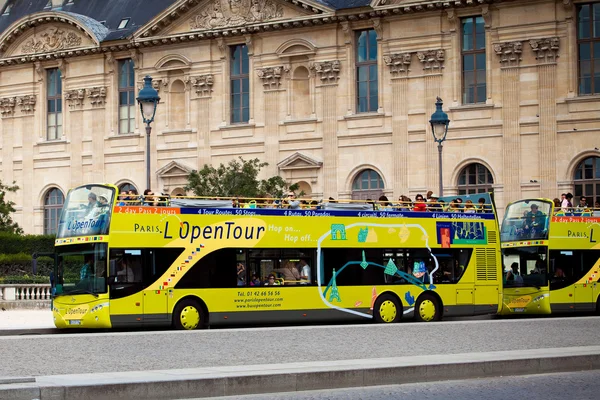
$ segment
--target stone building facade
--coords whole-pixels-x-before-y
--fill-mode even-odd
[[[600,1],[586,0],[149,0],[143,10],[133,8],[134,0],[97,0],[0,0],[2,12],[0,19],[0,181],[15,182],[21,189],[11,197],[19,207],[14,219],[29,233],[53,232],[60,207],[69,188],[88,182],[108,182],[140,191],[145,190],[145,132],[135,100],[145,75],[151,75],[161,98],[151,136],[151,182],[154,190],[181,194],[189,172],[206,164],[226,163],[235,157],[256,158],[269,163],[264,176],[280,175],[315,198],[361,198],[411,196],[438,188],[438,151],[428,122],[435,109],[436,97],[440,96],[451,121],[443,150],[444,195],[494,190],[498,208],[522,197],[558,197],[562,191],[600,201]]]

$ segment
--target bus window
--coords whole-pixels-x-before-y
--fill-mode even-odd
[[[522,286],[537,287],[546,286],[548,282],[548,277],[546,253],[546,246],[533,246],[527,247],[504,248],[502,251],[503,257],[505,287]]]
[[[570,285],[580,280],[596,263],[600,257],[600,250],[550,250],[550,257],[552,269],[549,275],[551,290],[559,289]]]

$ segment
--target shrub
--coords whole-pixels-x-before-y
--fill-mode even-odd
[[[16,254],[20,253],[33,254],[34,252],[41,253],[50,253],[54,252],[54,248],[55,236],[51,235],[18,235],[1,232],[0,235],[0,254]]]

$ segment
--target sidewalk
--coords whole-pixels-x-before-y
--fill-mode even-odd
[[[161,370],[43,376],[0,379],[0,398],[17,400],[44,399],[63,400],[90,398],[99,400],[138,399],[160,399],[191,398],[315,390],[434,381],[455,380],[485,377],[577,371],[600,369],[600,346],[580,347],[437,355],[351,360],[290,363],[286,364],[252,365]]]
[[[0,310],[0,330],[17,330],[40,329],[50,329],[55,328],[51,310],[47,309],[48,310],[8,310],[4,311]]]

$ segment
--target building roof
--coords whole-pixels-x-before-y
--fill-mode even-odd
[[[8,0],[5,8],[11,6],[9,14],[0,16],[0,32],[4,32],[14,22],[30,14],[45,11],[61,11],[66,12],[75,17],[94,32],[100,41],[106,41],[126,38],[132,33],[177,0],[73,0],[70,5],[68,0],[64,0],[61,7],[55,8],[47,7],[49,0]],[[124,29],[117,29],[124,18],[131,18]],[[99,25],[103,26],[107,29],[101,29]]]
[[[316,2],[332,8],[337,10],[370,6],[371,0],[313,0]]]

